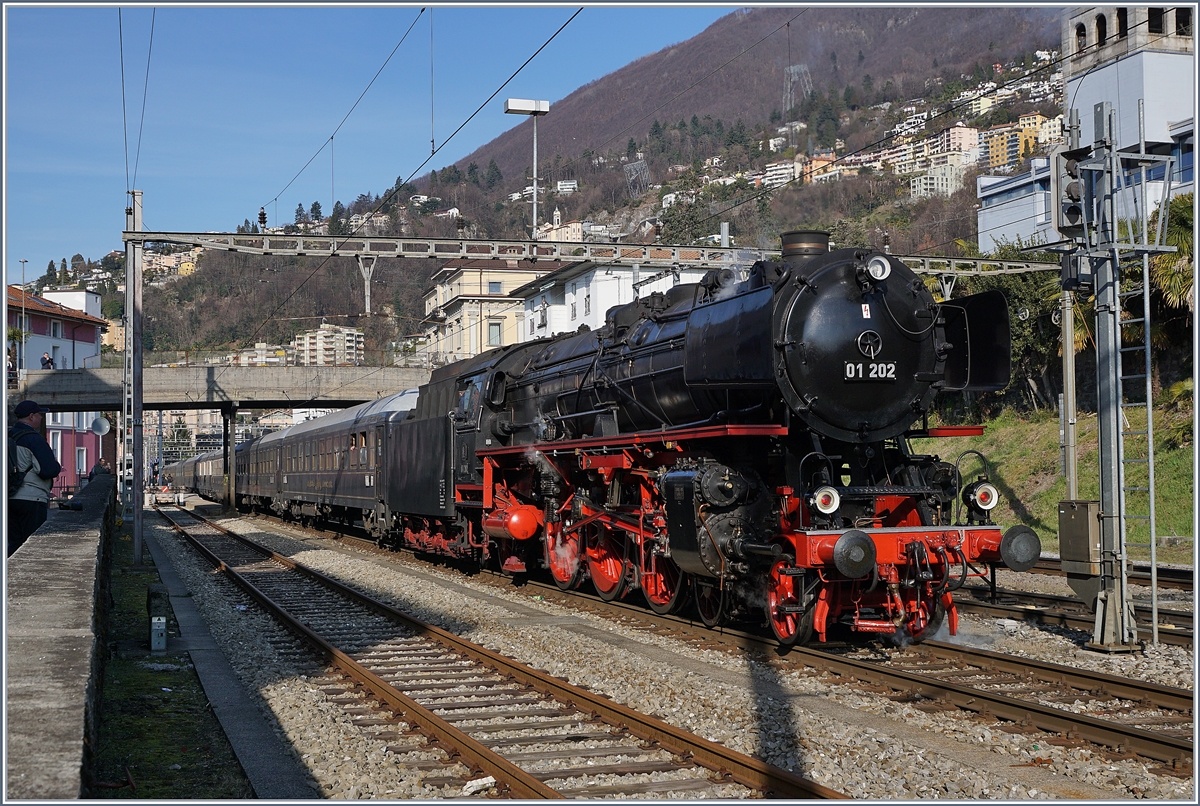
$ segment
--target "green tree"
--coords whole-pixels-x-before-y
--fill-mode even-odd
[[[66,258],[62,258],[57,279],[57,284],[64,285],[67,283],[68,270],[68,266]]]
[[[294,221],[297,224],[302,223],[305,219],[305,211],[302,204],[298,204],[295,212]]]
[[[48,264],[47,269],[40,283],[39,284],[43,286],[48,285],[54,285],[57,281],[57,267],[55,262],[51,259]]]
[[[344,234],[344,221],[345,209],[340,201],[336,201],[329,218],[328,227],[328,234],[332,236],[336,236]]]
[[[626,155],[629,160],[634,160],[638,150],[636,141],[631,137],[629,139],[627,144]]]
[[[491,190],[504,179],[502,174],[494,159],[491,159],[488,166],[485,176],[485,184],[487,189]]]
[[[466,175],[467,177],[467,181],[477,186],[480,186],[480,169],[476,162],[471,162],[468,166]]]
[[[1164,302],[1168,307],[1179,309],[1185,307],[1194,312],[1195,307],[1194,288],[1193,238],[1194,234],[1194,192],[1176,196],[1170,200],[1167,210],[1165,244],[1176,248],[1176,252],[1158,254],[1151,259],[1150,272],[1151,283],[1162,296]],[[1154,232],[1158,225],[1159,210],[1155,212],[1150,225],[1150,231]]]
[[[309,212],[312,221],[317,222],[323,219],[321,203],[318,201],[314,201],[311,206]]]

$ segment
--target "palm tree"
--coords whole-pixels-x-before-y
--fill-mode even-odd
[[[1193,253],[1194,205],[1194,192],[1172,197],[1167,207],[1165,245],[1176,247],[1176,252],[1158,254],[1153,257],[1150,264],[1150,283],[1161,293],[1164,304],[1172,308],[1182,308],[1186,306],[1193,314],[1195,309]],[[1157,228],[1161,208],[1152,215],[1151,228]]]

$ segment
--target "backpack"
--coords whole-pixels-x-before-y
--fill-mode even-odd
[[[8,434],[7,453],[7,471],[6,484],[8,497],[13,496],[24,484],[26,475],[31,468],[29,464],[22,470],[20,460],[21,450],[9,430]]]

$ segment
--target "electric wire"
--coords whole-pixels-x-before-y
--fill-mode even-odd
[[[952,115],[970,105],[971,101],[999,92],[1013,84],[1027,80],[1031,76],[1060,65],[1071,58],[1075,58],[1089,50],[1099,49],[1103,43],[1096,43],[1069,55],[1062,55],[1056,60],[1051,60],[1027,74],[1010,80],[957,105],[951,106],[946,110],[930,118],[929,122]],[[721,216],[741,205],[769,196],[781,188],[791,185],[801,177],[796,178],[741,200],[737,200],[731,205],[700,220],[700,224]],[[851,157],[865,153],[876,147],[895,139],[900,135],[885,135],[885,136],[859,149],[845,154],[828,164],[835,165]],[[1148,25],[1148,20],[1131,27],[1130,31],[1142,25]],[[1150,43],[1166,38],[1167,33]]]
[[[477,115],[489,103],[518,75],[584,10],[579,8],[529,57],[448,137],[412,172],[404,183],[400,183],[378,203],[372,213],[378,212],[392,197],[398,193],[401,186],[409,181]],[[252,343],[254,339],[281,308],[287,304],[334,256],[328,256],[303,279],[264,319],[248,340]],[[342,238],[340,244],[335,243],[334,250],[339,246],[356,237],[357,233],[364,223],[352,232]],[[340,236],[334,236],[335,241]]]
[[[122,105],[124,149],[127,192],[132,188],[130,177],[128,153],[128,139],[127,106],[125,95],[125,83],[123,49],[123,22],[120,8],[118,8],[119,45]]]
[[[140,159],[140,149],[144,127],[144,119],[146,107],[154,35],[156,14],[156,7],[152,11],[152,15],[146,71],[141,116],[139,124],[139,131],[134,165],[133,180],[133,186],[136,186],[136,181],[138,166]]]
[[[272,201],[277,201],[290,186],[297,180],[328,144],[332,149],[332,142],[334,137],[366,94],[403,43],[426,9],[422,8],[412,22],[393,50],[370,81],[330,136],[286,185],[277,193]]]

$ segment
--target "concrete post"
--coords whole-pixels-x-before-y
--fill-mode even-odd
[[[236,473],[235,460],[236,420],[238,409],[238,402],[233,402],[221,408],[223,432],[223,471],[225,486],[223,509],[232,511],[235,507],[235,495],[234,484]]]

